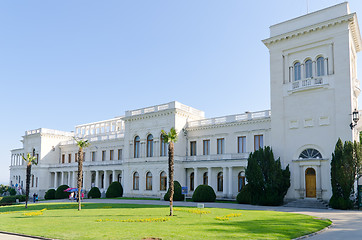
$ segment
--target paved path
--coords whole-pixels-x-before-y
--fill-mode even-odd
[[[272,207],[248,205],[244,204],[222,203],[205,203],[205,207],[238,209],[251,210],[264,210],[288,212],[305,214],[323,218],[327,218],[333,220],[333,226],[327,230],[323,232],[308,238],[311,240],[362,240],[362,211],[346,211],[327,209],[290,208],[284,207]],[[103,203],[118,203],[137,204],[160,205],[169,205],[170,202],[154,200],[137,200],[115,199],[85,199],[84,202]],[[5,236],[0,233],[0,239],[18,240],[33,239],[35,238],[29,238],[10,236],[16,238],[11,238],[5,234]],[[188,206],[195,207],[197,203],[191,202],[174,202],[174,206]],[[69,200],[55,200],[51,201],[43,201],[39,203],[54,202],[68,202]]]

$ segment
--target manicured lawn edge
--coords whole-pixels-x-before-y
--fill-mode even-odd
[[[328,219],[330,222],[331,220],[331,224],[323,229],[319,230],[320,231],[315,232],[302,236],[301,236],[297,238],[292,239],[294,240],[298,240],[308,238],[321,233],[326,231],[330,228],[334,226],[334,224],[332,220]]]

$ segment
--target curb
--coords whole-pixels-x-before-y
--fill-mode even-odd
[[[321,233],[326,231],[335,225],[334,224],[333,221],[330,225],[316,232],[312,233],[296,238],[292,239],[293,240],[298,240],[308,238]],[[329,220],[331,221],[330,218]]]
[[[14,235],[14,236],[25,237],[34,239],[49,240],[57,240],[55,239],[48,238],[42,237],[34,236],[22,234],[9,232],[1,231],[0,232],[1,234]]]

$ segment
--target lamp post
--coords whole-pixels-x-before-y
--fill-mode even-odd
[[[359,113],[356,108],[352,113],[351,116],[352,114],[352,119],[353,121],[350,125],[351,129],[352,129],[356,126],[358,121],[359,121]]]

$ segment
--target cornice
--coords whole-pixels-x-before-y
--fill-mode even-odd
[[[353,38],[356,48],[357,52],[360,51],[361,45],[361,39],[358,24],[357,18],[355,13],[352,13],[347,15],[319,23],[315,24],[305,27],[289,32],[282,34],[263,40],[261,41],[268,47],[271,45],[280,41],[289,39],[293,38],[313,32],[317,31],[340,24],[344,23],[345,22],[349,22],[350,24]]]
[[[124,117],[123,121],[128,122],[133,121],[146,119],[153,118],[161,116],[165,116],[170,115],[175,112],[176,109],[168,109],[159,112],[155,112],[142,114],[132,116]]]

